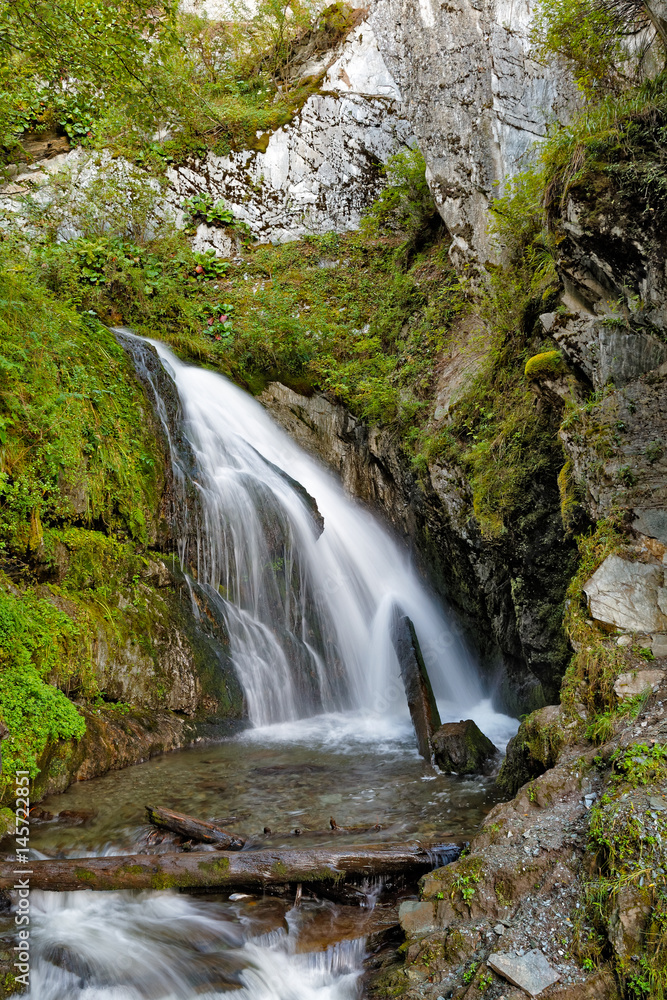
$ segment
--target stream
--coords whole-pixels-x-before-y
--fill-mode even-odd
[[[118,331],[145,381],[149,381],[170,448],[181,531],[177,555],[193,590],[222,616],[230,642],[230,656],[244,693],[249,723],[223,738],[157,757],[146,763],[79,784],[41,803],[31,830],[32,857],[68,857],[173,850],[174,837],[154,832],[145,822],[144,806],[161,806],[219,822],[248,839],[246,849],[261,846],[270,827],[273,845],[298,846],[341,844],[328,824],[382,828],[346,839],[346,843],[470,837],[497,798],[492,779],[465,780],[441,773],[419,757],[390,632],[396,608],[413,620],[443,721],[471,718],[502,749],[518,723],[496,712],[483,691],[474,660],[440,602],[431,594],[401,547],[369,512],[346,497],[335,478],[291,441],[256,401],[219,375],[182,364],[163,344],[153,345],[176,387],[180,404],[177,426],[150,368],[147,341]],[[362,994],[364,959],[396,922],[400,887],[367,885],[361,907],[302,896],[301,900],[222,893],[198,895],[170,892],[31,893],[31,1000],[205,1000],[230,994],[249,1000],[345,1000]],[[10,949],[12,921],[3,917],[1,946]]]

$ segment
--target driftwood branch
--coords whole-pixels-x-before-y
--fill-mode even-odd
[[[334,884],[377,876],[402,875],[414,879],[431,869],[456,859],[461,852],[458,845],[422,844],[416,843],[364,845],[341,850],[321,849],[175,853],[75,859],[34,860],[21,876],[29,878],[31,887],[52,891],[70,891],[88,888],[98,890],[180,888],[184,889],[216,887],[261,889],[293,883]],[[16,881],[15,862],[0,862],[0,889],[12,888]]]
[[[180,835],[200,842],[213,844],[221,850],[240,850],[246,844],[243,839],[208,821],[202,821],[189,816],[161,808],[146,807],[148,822],[161,829],[167,829]]]

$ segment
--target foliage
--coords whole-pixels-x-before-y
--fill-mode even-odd
[[[607,637],[590,621],[583,586],[605,559],[623,545],[625,540],[621,523],[615,515],[599,521],[595,528],[577,539],[580,557],[578,569],[569,586],[566,599],[565,627],[577,651],[568,667],[561,692],[561,701],[572,710],[577,702],[582,703],[593,716],[615,709],[616,702],[613,685],[624,664],[623,654],[615,644],[602,641]]]
[[[377,200],[369,207],[364,218],[364,230],[372,234],[405,235],[405,242],[402,248],[403,252],[412,251],[443,226],[425,176],[425,162],[421,151],[415,146],[391,156],[382,171],[387,178],[387,183]]]
[[[129,375],[129,362],[111,335],[92,320],[90,326],[21,274],[0,273],[0,367],[4,379],[0,399],[0,548],[25,557],[41,548],[44,527],[70,521],[86,524],[97,522],[145,543],[154,525],[160,476],[156,444],[142,411],[142,397]],[[79,259],[77,264],[84,274],[90,267]]]
[[[586,886],[588,903],[597,929],[617,943],[625,930],[621,922],[621,935],[617,930],[619,909],[633,915],[628,927],[633,937],[632,948],[616,946],[616,971],[623,987],[623,995],[633,1000],[664,1000],[667,995],[667,876],[664,859],[664,839],[667,835],[667,823],[664,812],[653,808],[652,791],[662,800],[667,774],[667,749],[661,744],[630,744],[616,750],[610,761],[612,769],[608,790],[591,810],[589,824],[589,849],[594,856],[597,873]]]
[[[600,92],[617,91],[627,84],[627,74],[637,70],[633,63],[631,50],[625,40],[625,35],[635,36],[646,28],[646,20],[628,23],[626,29],[612,10],[613,4],[597,0],[539,0],[534,15],[531,32],[532,40],[537,57],[544,60],[554,55],[562,56],[571,64],[578,86],[588,98]]]
[[[40,0],[8,0],[0,6],[0,45],[6,58],[0,76],[0,144],[9,158],[22,159],[25,155],[17,143],[24,131],[37,132],[54,128],[75,144],[109,148],[160,174],[167,164],[212,148],[220,153],[261,144],[258,133],[269,133],[289,121],[316,87],[319,80],[298,78],[299,59],[336,43],[351,28],[354,18],[349,7],[339,2],[321,12],[311,0],[260,0],[251,14],[242,3],[232,4],[230,21],[213,21],[180,11],[174,0],[115,0],[110,5],[96,0],[64,0],[49,5]]]
[[[80,738],[85,731],[85,722],[65,695],[47,680],[52,675],[62,676],[64,670],[75,669],[81,655],[80,630],[71,618],[48,601],[29,593],[23,601],[11,593],[4,580],[0,589],[0,670],[2,677],[0,688],[0,716],[7,726],[9,735],[3,744],[3,773],[0,777],[0,796],[6,784],[13,781],[13,775],[18,768],[27,769],[33,778],[38,770],[37,761],[47,742],[57,739]]]
[[[131,115],[152,117],[165,111],[159,85],[146,70],[146,64],[156,44],[174,45],[175,4],[169,0],[117,0],[112,4],[94,0],[60,0],[48,3],[43,0],[4,0],[0,6],[0,47],[3,57],[0,75],[0,143],[10,145],[50,99],[51,94],[57,95],[54,110],[72,90],[72,81],[76,81],[77,99],[90,101],[103,90],[106,101],[120,101]]]

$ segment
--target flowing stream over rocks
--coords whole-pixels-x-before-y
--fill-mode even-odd
[[[496,713],[479,684],[475,666],[458,634],[415,572],[407,555],[370,513],[346,497],[336,480],[288,438],[251,397],[217,374],[184,365],[162,344],[153,345],[179,393],[176,417],[149,365],[152,348],[125,330],[119,334],[151,388],[171,451],[180,561],[197,607],[202,600],[224,620],[233,664],[244,691],[250,727],[220,741],[169,754],[79,785],[42,803],[42,820],[33,826],[31,845],[36,858],[174,850],[174,839],[144,825],[143,805],[161,805],[222,822],[247,839],[246,849],[261,846],[265,826],[276,832],[272,844],[294,845],[294,828],[300,828],[299,846],[336,842],[328,828],[331,815],[339,825],[383,827],[355,839],[373,841],[470,835],[497,798],[491,779],[462,780],[438,772],[418,756],[389,629],[396,605],[413,620],[444,721],[471,716],[497,745],[503,746],[516,729],[515,721]],[[172,893],[32,893],[31,1000],[204,1000],[229,994],[250,1000],[344,1000],[361,995],[364,957],[374,941],[396,923],[397,889],[381,898],[379,885],[369,885],[361,908],[304,897],[298,901],[224,893],[201,897]]]

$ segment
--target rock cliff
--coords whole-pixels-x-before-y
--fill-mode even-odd
[[[427,162],[427,179],[461,261],[495,259],[496,252],[487,235],[489,203],[528,162],[530,147],[546,133],[547,124],[553,119],[564,120],[578,102],[570,74],[562,67],[541,65],[532,58],[529,34],[532,4],[526,0],[454,0],[445,4],[430,0],[379,0],[369,17],[381,51],[402,92],[407,113]]]

